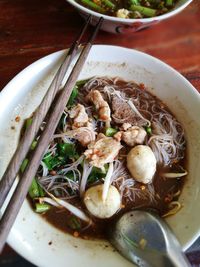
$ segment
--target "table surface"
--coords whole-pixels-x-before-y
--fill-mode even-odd
[[[19,72],[34,61],[50,53],[69,47],[83,22],[76,10],[63,0],[0,0],[0,90]],[[95,43],[104,44],[116,45],[139,50],[147,53],[158,58],[167,63],[184,75],[194,86],[200,93],[200,0],[193,0],[192,4],[179,14],[172,18],[143,31],[130,35],[116,35],[104,32],[99,33]],[[5,266],[31,266],[7,246],[6,246],[0,258],[0,265]],[[200,266],[200,241],[197,241],[190,250],[188,255],[193,266]]]

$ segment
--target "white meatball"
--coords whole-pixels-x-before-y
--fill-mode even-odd
[[[127,167],[133,177],[137,181],[146,184],[152,182],[152,180],[156,170],[156,159],[154,154],[149,146],[142,145],[138,145],[131,149],[127,156]]]
[[[120,195],[118,191],[115,187],[111,185],[109,188],[106,200],[104,201],[103,202],[102,196],[103,188],[103,184],[99,185],[97,185],[89,188],[86,192],[84,196],[84,202],[86,207],[91,214],[98,218],[105,219],[105,218],[109,218],[115,214],[120,208],[121,202]]]

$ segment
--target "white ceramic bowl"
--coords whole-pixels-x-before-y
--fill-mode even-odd
[[[103,23],[101,27],[102,30],[113,33],[119,33],[130,34],[135,32],[149,27],[160,22],[161,21],[171,17],[179,13],[180,12],[192,2],[192,0],[179,0],[173,9],[169,12],[160,16],[152,17],[153,18],[133,19],[124,19],[110,16],[101,14],[91,10],[81,5],[74,0],[65,0],[72,5],[79,11],[81,15],[85,18],[90,14],[92,17],[91,24],[95,26],[100,17],[103,17],[104,19]]]
[[[169,66],[155,58],[143,53],[133,50],[112,46],[97,45],[93,47],[86,62],[79,78],[81,79],[99,75],[119,76],[127,80],[132,80],[139,83],[143,82],[149,89],[154,94],[164,101],[182,124],[185,130],[188,148],[188,169],[189,173],[187,180],[180,198],[183,207],[178,213],[167,220],[174,231],[184,249],[186,249],[198,236],[200,232],[200,196],[199,192],[200,186],[200,178],[199,180],[200,166],[199,162],[200,154],[200,122],[199,118],[200,110],[200,96],[193,86],[182,76]],[[123,258],[105,241],[95,241],[78,239],[60,231],[50,225],[37,214],[32,211],[27,201],[25,201],[9,236],[8,243],[21,255],[38,266],[47,267],[65,267],[69,265],[71,267],[86,267],[90,266],[101,267],[130,267],[133,265]],[[17,145],[21,127],[24,119],[28,117],[33,112],[40,102],[49,85],[52,78],[66,51],[60,51],[39,60],[28,67],[16,76],[4,89],[0,95],[0,149],[1,153],[0,164],[0,176],[2,175]],[[15,118],[18,114],[21,118],[20,122],[15,122]],[[10,129],[13,125],[16,129]]]

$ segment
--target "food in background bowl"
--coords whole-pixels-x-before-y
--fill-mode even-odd
[[[145,89],[144,84],[139,85],[133,82],[127,82],[117,77],[95,77],[90,79],[77,82],[60,121],[59,125],[45,154],[29,192],[36,212],[42,213],[45,218],[56,226],[77,236],[105,237],[106,230],[109,226],[118,216],[131,209],[154,209],[162,216],[173,215],[182,207],[178,201],[187,171],[185,171],[185,152],[186,144],[182,126],[163,103]],[[26,124],[30,125],[30,118]],[[37,145],[37,141],[31,145]]]
[[[136,0],[125,0],[119,7],[115,4],[120,2],[116,0],[65,0],[69,3],[75,7],[85,19],[88,15],[92,15],[91,25],[96,25],[100,17],[104,18],[101,29],[108,32],[117,33],[130,34],[140,30],[151,26],[156,24],[161,21],[171,17],[177,14],[190,4],[192,0],[177,0],[172,1],[164,0],[163,1],[157,0],[144,1]],[[143,6],[148,2],[151,7]],[[107,6],[107,11],[105,11],[105,2]],[[117,10],[121,10],[117,13],[116,15]],[[161,3],[159,4],[152,4],[154,3]],[[103,4],[104,8],[100,6]],[[129,6],[131,10],[129,12]]]
[[[120,0],[77,0],[77,2],[90,9],[100,13],[115,17],[128,19],[129,18],[137,19],[153,17],[161,15],[166,13],[170,11],[174,7],[178,0],[163,0],[165,1],[159,0],[128,0],[124,1]]]

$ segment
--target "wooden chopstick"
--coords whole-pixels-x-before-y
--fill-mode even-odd
[[[55,131],[69,98],[87,57],[92,46],[93,41],[95,38],[102,24],[103,18],[100,18],[96,26],[94,31],[85,47],[83,49],[80,56],[77,61],[66,83],[57,98],[54,107],[44,130],[40,136],[38,143],[33,153],[28,165],[19,181],[10,201],[1,219],[0,224],[0,253],[5,243],[9,232],[11,228],[27,194],[33,178],[37,171],[39,165],[50,141]]]
[[[58,70],[46,94],[41,103],[34,114],[31,126],[27,128],[24,135],[21,140],[16,151],[11,160],[0,182],[0,209],[1,209],[6,198],[8,193],[10,190],[13,184],[17,174],[24,159],[28,152],[32,142],[36,135],[47,113],[56,94],[59,90],[64,77],[67,70],[72,60],[76,54],[78,50],[79,44],[80,46],[80,41],[88,26],[91,19],[90,15],[82,28],[78,36],[73,43],[66,56],[62,64]]]

